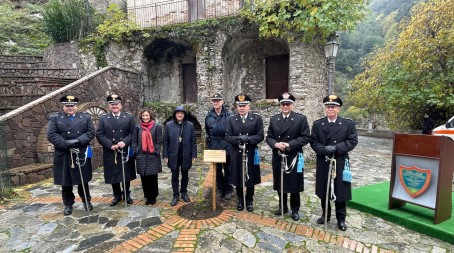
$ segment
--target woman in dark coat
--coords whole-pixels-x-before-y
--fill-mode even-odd
[[[137,172],[141,177],[141,179],[144,195],[146,199],[145,205],[154,205],[156,202],[156,198],[159,194],[158,185],[158,173],[162,172],[161,158],[160,154],[162,142],[162,128],[160,123],[155,122],[155,118],[149,109],[145,108],[140,111],[139,114],[140,123],[135,126],[132,138],[132,146],[136,159],[136,168]]]
[[[171,202],[171,206],[175,206],[179,199],[181,192],[181,198],[186,202],[190,202],[187,192],[187,187],[189,179],[188,176],[189,169],[190,169],[197,156],[197,151],[195,129],[192,123],[188,121],[187,111],[186,113],[183,106],[177,106],[173,114],[172,120],[166,124],[164,133],[163,150],[163,157],[168,166],[171,170],[172,174],[172,178],[173,198]],[[179,191],[179,177],[180,169],[182,175],[181,188]]]

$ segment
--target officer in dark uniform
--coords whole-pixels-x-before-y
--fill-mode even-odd
[[[50,115],[49,120],[47,134],[48,139],[54,146],[53,174],[54,180],[54,184],[62,186],[62,198],[65,206],[64,211],[64,215],[71,215],[73,211],[73,207],[75,196],[73,193],[73,185],[78,185],[78,193],[86,209],[92,210],[93,206],[90,202],[91,198],[89,190],[88,183],[92,178],[92,170],[91,157],[86,155],[88,155],[89,143],[95,136],[95,131],[91,117],[87,114],[77,112],[77,102],[80,100],[74,96],[68,95],[60,98],[60,101],[63,105],[63,112],[58,112]],[[82,179],[80,174],[79,165],[82,172]],[[87,199],[85,199],[84,188],[85,188]]]
[[[287,199],[287,193],[290,193],[290,205],[292,212],[292,219],[296,221],[299,220],[300,194],[304,189],[304,175],[302,171],[297,171],[298,154],[303,152],[302,148],[310,142],[310,131],[306,116],[293,112],[293,105],[295,98],[291,93],[283,93],[278,99],[280,106],[281,113],[275,115],[271,117],[266,140],[267,144],[272,148],[273,152],[272,164],[273,172],[273,188],[278,191],[279,199],[279,203],[281,203],[281,166],[282,158],[286,160],[287,167],[283,174],[283,205],[273,214],[278,215],[288,212]]]
[[[114,198],[109,206],[116,206],[122,199],[125,193],[121,191],[120,183],[126,193],[126,202],[131,205],[134,201],[130,196],[130,181],[136,179],[135,163],[134,158],[130,156],[131,152],[130,147],[132,140],[132,134],[134,129],[135,123],[133,115],[129,113],[122,112],[121,96],[115,95],[108,95],[107,100],[110,112],[99,117],[99,124],[96,133],[96,137],[103,148],[103,159],[105,183],[112,184]],[[123,177],[122,164],[124,162],[125,184],[123,186]]]
[[[230,200],[233,188],[231,184],[231,177],[230,158],[231,146],[225,139],[225,134],[228,118],[233,115],[223,104],[223,97],[219,94],[215,94],[211,99],[213,107],[208,112],[205,118],[206,144],[208,149],[221,150],[226,150],[226,164],[217,163],[216,180],[216,186],[222,197],[226,200]],[[222,172],[224,167],[224,173]]]
[[[235,98],[238,113],[233,116],[229,117],[225,134],[225,140],[232,145],[231,156],[232,184],[236,186],[236,189],[238,200],[237,210],[241,211],[244,209],[243,198],[243,179],[245,182],[246,190],[246,194],[245,198],[247,211],[252,212],[253,210],[253,206],[254,186],[261,183],[260,165],[254,163],[254,156],[257,150],[257,145],[264,140],[263,120],[260,115],[256,114],[250,113],[250,108],[251,98],[245,94],[238,94]],[[248,162],[246,168],[247,172],[247,176],[243,178],[242,168],[243,154],[240,148],[240,144],[245,144],[246,146],[245,150]]]
[[[355,124],[351,119],[343,118],[339,116],[340,108],[343,104],[341,98],[334,94],[324,97],[325,111],[326,116],[313,122],[311,134],[311,146],[317,155],[316,174],[316,194],[321,200],[321,204],[323,212],[322,217],[317,220],[317,224],[324,224],[324,215],[326,211],[330,221],[331,209],[330,203],[325,211],[325,202],[330,200],[325,199],[328,179],[329,161],[326,160],[327,157],[336,159],[336,176],[334,180],[334,193],[336,198],[335,203],[337,223],[339,229],[344,231],[348,228],[345,223],[346,215],[346,202],[352,198],[351,191],[351,183],[343,180],[343,170],[345,165],[349,166],[347,159],[349,159],[348,152],[352,150],[356,147],[358,140]]]

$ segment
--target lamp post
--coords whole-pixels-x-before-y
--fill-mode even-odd
[[[327,59],[328,63],[328,95],[332,94],[332,86],[334,71],[334,65],[339,45],[340,44],[333,39],[335,38],[331,38],[330,41],[327,42],[324,47],[325,55]]]

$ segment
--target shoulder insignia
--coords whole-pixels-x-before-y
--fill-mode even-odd
[[[254,115],[260,116],[260,114],[253,112],[255,113],[251,113]]]
[[[54,115],[58,115],[62,113],[63,112],[55,112],[50,114],[51,116]]]
[[[228,116],[231,117],[235,116],[235,114],[231,114],[231,115]]]
[[[315,120],[314,122],[317,121],[324,119],[326,117],[322,117],[320,118]]]
[[[353,121],[353,119],[349,118],[343,118],[351,121]]]

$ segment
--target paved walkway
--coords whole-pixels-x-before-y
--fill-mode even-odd
[[[157,204],[153,206],[145,206],[140,180],[133,181],[132,195],[135,200],[133,205],[126,207],[122,204],[112,208],[108,205],[112,199],[110,185],[105,185],[103,181],[101,171],[96,172],[90,184],[94,209],[89,217],[79,201],[72,216],[63,216],[59,187],[53,185],[51,180],[15,189],[22,198],[6,206],[0,207],[0,252],[219,252],[454,252],[454,245],[412,231],[368,214],[349,208],[347,219],[348,230],[344,232],[338,230],[335,222],[331,222],[327,227],[317,225],[316,220],[321,214],[319,199],[314,195],[314,172],[313,165],[306,165],[305,174],[306,191],[302,194],[301,220],[295,223],[287,213],[284,221],[272,214],[278,207],[278,196],[272,189],[272,180],[271,169],[265,163],[262,169],[262,184],[257,187],[253,213],[236,211],[236,197],[229,201],[220,201],[219,205],[223,208],[222,214],[214,218],[203,220],[189,220],[178,216],[177,211],[184,203],[180,202],[175,208],[170,206],[171,195],[170,174],[167,168],[159,175],[160,191]],[[355,187],[381,182],[389,180],[390,172],[392,140],[360,137],[359,146],[352,152],[351,161]],[[197,198],[197,189],[211,187],[211,173],[207,165],[199,164],[190,171],[189,194],[194,202]]]

